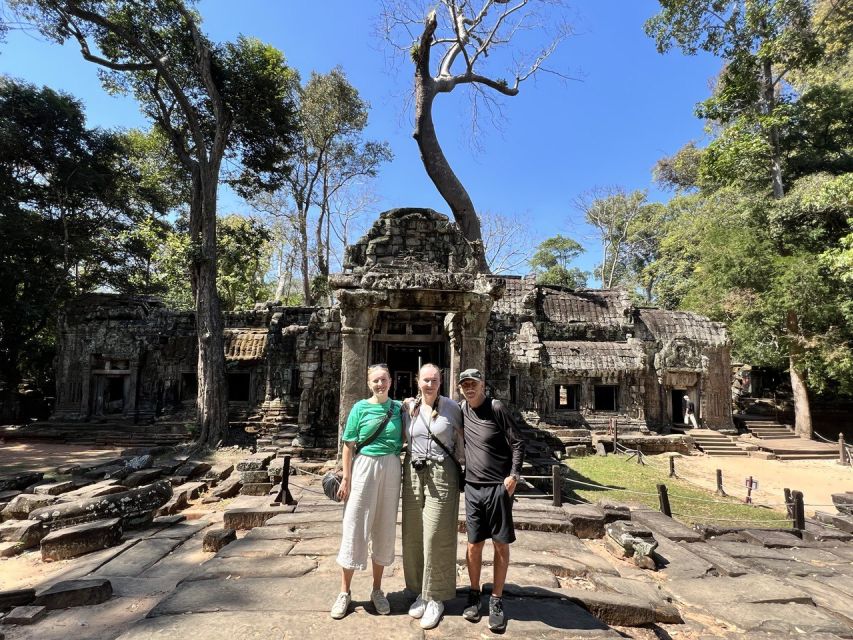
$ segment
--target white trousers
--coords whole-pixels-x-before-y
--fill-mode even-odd
[[[391,454],[374,458],[363,454],[356,456],[353,466],[350,494],[346,503],[343,517],[341,546],[336,562],[345,569],[366,569],[368,554],[377,565],[388,566],[394,562],[396,525],[401,483],[401,465],[399,456]]]
[[[684,418],[684,425],[692,424],[693,428],[698,428],[697,420],[696,419],[695,414],[691,413],[685,413]]]

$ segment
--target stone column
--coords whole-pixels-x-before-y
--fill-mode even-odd
[[[457,382],[459,374],[462,370],[461,368],[462,348],[462,323],[459,314],[455,313],[449,313],[445,315],[444,326],[445,333],[448,337],[449,361],[449,380],[447,381],[448,395],[457,400],[462,400],[461,394],[459,394]]]
[[[339,296],[341,315],[341,367],[338,444],[340,454],[340,439],[351,407],[360,399],[365,398],[368,394],[366,381],[370,355],[369,350],[372,331],[377,309],[363,306],[369,303],[358,295]]]
[[[491,299],[488,304],[484,304],[477,308],[465,312],[462,319],[463,325],[463,335],[460,366],[462,370],[476,368],[485,373],[485,360],[486,329],[490,317],[491,305]]]

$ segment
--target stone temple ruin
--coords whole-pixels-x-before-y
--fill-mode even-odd
[[[279,434],[291,438],[294,449],[337,447],[339,424],[354,401],[366,395],[364,373],[367,363],[385,362],[392,372],[394,398],[408,397],[416,390],[415,373],[426,361],[440,365],[444,373],[444,394],[456,392],[450,383],[464,367],[482,368],[495,395],[507,401],[531,424],[577,434],[604,431],[615,417],[621,432],[656,433],[682,421],[682,397],[688,393],[705,428],[732,430],[730,394],[730,344],[723,326],[695,314],[635,306],[624,290],[571,289],[538,285],[530,277],[478,275],[469,247],[455,225],[444,216],[429,209],[396,209],[383,213],[365,236],[347,249],[344,272],[330,278],[336,304],[329,307],[283,307],[271,302],[251,310],[225,314],[227,390],[234,439],[245,431]],[[129,431],[139,431],[149,422],[181,428],[191,420],[196,393],[196,343],[192,313],[173,311],[157,300],[92,293],[68,308],[62,318],[54,420],[62,423],[103,422],[126,424]]]

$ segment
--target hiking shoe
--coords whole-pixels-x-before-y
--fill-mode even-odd
[[[481,591],[472,589],[469,590],[467,603],[462,614],[463,618],[471,622],[478,622],[481,618]]]
[[[421,595],[418,595],[416,599],[409,609],[408,614],[415,619],[419,619],[423,617],[427,603],[423,599]]]
[[[421,629],[432,629],[438,625],[442,616],[444,609],[444,605],[442,601],[431,600],[427,601],[424,613],[420,623]]]
[[[331,608],[330,614],[333,619],[340,619],[344,618],[346,614],[351,601],[351,595],[347,592],[341,592],[337,597]]]
[[[503,632],[506,628],[506,621],[503,606],[502,598],[491,596],[489,600],[489,629],[494,632]]]
[[[378,614],[382,615],[386,615],[390,614],[390,603],[381,589],[375,589],[370,593],[370,598]]]

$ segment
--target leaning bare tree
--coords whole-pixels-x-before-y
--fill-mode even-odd
[[[452,92],[456,87],[465,86],[471,89],[475,112],[479,102],[488,111],[495,111],[497,96],[517,96],[521,83],[540,72],[552,72],[543,65],[570,31],[557,13],[545,9],[561,7],[561,0],[441,0],[437,3],[417,0],[383,0],[382,23],[385,38],[400,49],[409,52],[415,67],[414,85],[415,123],[413,135],[418,145],[423,163],[428,175],[451,210],[463,234],[473,248],[479,269],[488,272],[480,222],[469,194],[452,169],[439,143],[432,116],[433,102],[439,94]],[[517,49],[518,39],[529,30],[545,34],[545,45],[529,55]],[[517,48],[511,52],[508,47],[515,38]]]

